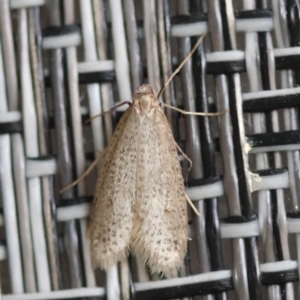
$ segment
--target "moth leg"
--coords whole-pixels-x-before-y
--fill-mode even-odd
[[[60,194],[64,193],[66,191],[76,185],[88,175],[97,165],[102,157],[102,155],[99,155],[97,159],[95,159],[95,160],[87,170],[76,180],[70,184],[59,191]]]
[[[188,202],[193,210],[196,214],[197,216],[201,216],[200,215],[197,209],[194,205],[191,200],[185,192],[185,196]]]
[[[112,113],[113,111],[119,107],[124,106],[122,105],[128,104],[130,106],[132,103],[129,101],[125,101],[123,102],[119,104],[118,104],[109,110],[97,115],[91,117],[83,123],[85,124],[85,125],[92,121],[92,120],[96,118],[104,115],[108,113]]]
[[[187,159],[190,165],[189,169],[189,173],[192,167],[192,162],[190,158],[186,155],[176,142],[175,143],[177,148],[186,159],[186,161]]]
[[[226,114],[228,112],[227,110],[219,112],[214,112],[216,113],[210,112],[191,112],[183,110],[167,104],[163,103],[162,102],[162,106],[175,110],[185,115],[189,115],[204,116],[218,116]]]

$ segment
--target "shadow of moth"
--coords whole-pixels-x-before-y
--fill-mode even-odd
[[[93,204],[91,212],[88,233],[91,243],[91,253],[93,263],[105,269],[109,268],[126,257],[130,251],[141,256],[152,272],[161,272],[168,276],[172,276],[176,273],[176,269],[181,266],[187,249],[187,204],[181,168],[178,158],[177,149],[168,121],[151,86],[146,84],[139,87],[134,95],[133,102],[125,112],[118,124],[111,141],[103,155],[103,164],[97,182]]]

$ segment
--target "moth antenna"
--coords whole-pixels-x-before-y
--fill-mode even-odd
[[[84,122],[84,125],[88,124],[90,122],[94,119],[101,116],[105,115],[105,114],[113,112],[113,111],[119,107],[120,107],[126,104],[131,105],[131,102],[129,101],[125,101],[115,106],[109,110],[97,115],[93,116]]]
[[[185,192],[185,196],[188,202],[193,210],[196,214],[198,216],[200,216],[200,214],[197,209],[194,205],[191,200]]]
[[[189,169],[189,173],[191,169],[193,164],[192,165],[192,161],[184,152],[179,146],[176,142],[175,143],[177,147],[177,148],[180,152],[185,158],[189,163],[190,164]]]
[[[196,50],[206,35],[206,33],[204,33],[198,40],[192,49],[189,53],[177,68],[169,78],[163,85],[163,86],[159,92],[157,96],[157,99],[159,99],[159,98],[162,94],[168,85],[175,76],[181,69],[187,61],[193,54]]]
[[[167,104],[163,103],[161,103],[164,107],[172,109],[177,111],[185,115],[189,115],[206,116],[219,116],[227,113],[229,111],[225,110],[226,111],[211,113],[213,112],[191,112],[183,110]]]
[[[66,191],[76,185],[87,176],[98,163],[102,157],[102,155],[99,155],[87,170],[77,179],[70,184],[59,191],[60,194],[64,193]]]

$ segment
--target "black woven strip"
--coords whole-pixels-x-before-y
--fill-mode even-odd
[[[279,146],[293,144],[299,144],[300,142],[300,130],[292,130],[290,131],[280,132],[276,132],[257,134],[247,136],[247,140],[251,146],[252,147],[262,147],[275,146]]]
[[[195,14],[185,15],[178,15],[171,18],[171,25],[187,24],[200,22],[205,21],[207,21],[207,14],[203,13],[196,13],[198,14],[193,13]],[[236,19],[245,19],[266,18],[272,18],[273,16],[272,10],[268,9],[259,9],[255,10],[251,10],[245,11],[235,12],[235,15]]]
[[[91,203],[93,199],[93,196],[84,196],[86,197],[81,197],[69,199],[65,199],[61,200],[59,204],[56,205],[57,208],[61,207],[65,207],[77,205],[85,203]]]
[[[291,218],[296,219],[300,218],[300,211],[294,211],[292,212],[287,212],[287,214],[286,214],[288,218]]]
[[[288,173],[288,169],[286,168],[271,168],[273,169],[268,169],[255,171],[255,173],[262,177],[265,176],[277,175],[282,174]]]
[[[97,158],[95,158],[95,153],[93,152],[87,152],[86,154],[85,152],[85,158],[88,160],[93,161]]]
[[[259,46],[260,62],[260,66],[262,82],[262,86],[263,90],[270,90],[273,74],[269,74],[270,67],[269,54],[269,50],[267,40],[267,34],[264,32],[260,32],[258,35]],[[283,255],[280,235],[280,231],[279,226],[277,222],[278,213],[277,194],[276,190],[270,190],[271,202],[271,208],[272,224],[275,243],[276,250],[275,250],[278,260],[283,260]],[[271,113],[266,113],[266,126],[268,134],[271,135],[273,134],[273,125]],[[267,156],[270,167],[273,168],[275,167],[275,159],[273,153],[268,153]],[[280,291],[283,300],[286,299],[286,289],[285,285],[280,285]],[[265,8],[266,2],[261,0],[257,0],[257,6],[260,8]],[[282,145],[284,141],[278,140],[279,144]]]
[[[218,200],[215,198],[205,200],[205,219],[206,225],[205,227],[208,247],[210,255],[210,262],[212,271],[222,270],[224,266],[223,265],[222,248],[221,244],[220,229],[218,211]],[[203,168],[205,179],[189,182],[189,186],[193,186],[193,184],[211,184],[222,180],[216,176],[215,161],[215,155],[214,142],[211,133],[210,123],[208,117],[199,118],[202,160],[206,162],[203,164]],[[196,110],[205,112],[209,111],[209,106],[206,88],[206,71],[207,73],[205,57],[204,44],[201,44],[192,58],[193,70],[193,74],[195,83],[196,101]],[[220,293],[215,295],[215,300],[220,300],[225,299],[225,293]],[[198,9],[201,9],[200,2],[198,2],[199,6]],[[197,8],[197,4],[195,2],[195,8]]]
[[[48,75],[44,77],[44,84],[46,88],[51,88],[52,86],[51,77]]]
[[[234,75],[228,75],[228,86],[230,111],[232,123],[232,125],[234,152],[236,163],[239,191],[239,195],[241,207],[241,212],[247,219],[251,219],[253,212],[251,197],[245,172],[244,157],[244,147],[240,142],[244,134],[241,130],[239,122],[236,95],[235,91],[240,88],[236,83]],[[257,253],[256,239],[253,237],[244,239],[246,254],[247,272],[249,292],[250,299],[261,299],[257,275],[258,269],[256,253]],[[225,0],[220,0],[220,6],[222,18],[223,31],[223,35],[225,50],[233,50],[232,41],[229,29],[229,22],[227,14],[227,5],[232,5]]]
[[[260,280],[262,284],[267,286],[270,285],[282,284],[290,282],[294,282],[299,280],[298,271],[299,270],[296,269],[292,270],[283,271],[275,272],[269,272],[261,273],[260,278]]]
[[[239,60],[235,61],[229,61],[213,62],[209,62],[207,65],[207,73],[210,74],[216,74],[214,75],[222,74],[239,73],[246,72],[246,65],[244,60]],[[276,70],[283,70],[290,69],[295,70],[300,69],[299,65],[300,63],[300,55],[288,55],[290,56],[285,56],[275,57],[275,62]]]
[[[246,218],[245,216],[231,216],[223,219],[221,220],[225,223],[232,224],[237,224],[251,222],[257,220],[258,218],[257,214],[253,214],[252,216]]]
[[[215,176],[215,177],[206,178],[196,179],[192,179],[187,182],[187,187],[192,187],[203,186],[211,184],[222,181],[220,177]]]
[[[236,61],[231,61],[211,62],[207,63],[207,73],[216,75],[221,74],[239,73],[246,72],[246,65],[244,60],[238,60]],[[275,60],[276,70],[283,70],[290,69],[295,70],[300,69],[299,64],[300,66],[300,55],[292,55],[288,56],[285,56],[275,57]]]
[[[50,155],[44,155],[46,156],[32,157],[28,157],[27,160],[36,161],[49,161],[54,160],[52,159],[56,156]]]
[[[80,26],[72,24],[72,25],[54,26],[50,26],[46,28],[42,31],[42,36],[45,37],[56,36],[60,36],[69,34],[74,33],[79,33],[80,31]]]
[[[233,290],[233,284],[231,278],[222,280],[184,285],[174,286],[165,288],[149,290],[141,291],[136,292],[134,299],[137,300],[153,300],[153,299],[157,300],[176,299],[184,297],[190,297],[198,295],[203,295],[219,293],[224,291]]]
[[[83,116],[82,114],[81,120],[82,124],[86,126],[90,125],[90,122],[87,123],[88,120],[90,120],[90,116],[88,114],[84,114]]]
[[[282,260],[284,259],[283,255],[283,251],[281,239],[281,231],[277,220],[278,216],[278,200],[276,190],[270,190],[271,199],[272,203],[271,208],[271,214],[272,218],[273,232],[275,239],[276,250],[277,258],[278,260]],[[284,285],[280,288],[285,289]]]
[[[298,2],[294,0],[290,0],[288,1],[287,2],[287,21],[288,27],[290,32],[289,37],[291,44],[292,47],[300,46],[300,15],[299,11]],[[300,85],[300,70],[296,70],[295,73],[295,85],[298,86]]]
[[[286,55],[288,56],[283,56],[275,57],[275,60],[276,70],[297,69],[300,69],[300,65],[299,67],[300,61],[300,55]]]
[[[241,73],[246,72],[246,65],[244,60],[238,60],[234,61],[209,62],[207,62],[207,74],[218,75],[222,74]],[[100,72],[95,72],[79,73],[79,84],[100,83],[108,83],[116,81],[116,76],[115,71],[98,71]],[[298,56],[294,55],[294,56],[275,57],[276,67],[277,70],[286,69],[298,69],[300,62],[300,55]],[[51,80],[50,76],[45,76],[45,87],[52,87]],[[147,71],[148,70],[144,69],[144,77],[147,78]],[[175,70],[177,66],[174,64],[173,69]]]
[[[108,83],[115,82],[116,80],[116,78],[115,71],[102,71],[98,72],[80,73],[79,74],[79,82],[80,84],[99,83]],[[45,79],[45,86],[51,89],[52,85],[50,76],[46,76]]]
[[[263,89],[266,90],[270,90],[270,80],[268,58],[267,46],[267,42],[266,33],[264,32],[259,32],[258,35],[259,45],[260,63],[260,68],[262,76],[262,81]]]
[[[86,124],[86,121],[90,119],[90,116],[86,114],[85,114],[81,116],[81,121],[83,125],[88,125],[90,124]],[[53,116],[51,116],[50,118],[49,116],[49,121],[48,125],[51,129],[55,128],[55,121]],[[71,123],[70,117],[71,116],[67,115],[67,126],[70,127],[72,126],[72,121]]]
[[[262,18],[271,18],[273,17],[273,13],[271,9],[257,9],[255,10],[248,10],[235,12],[235,17],[238,19],[245,19]]]
[[[287,1],[287,15],[288,25],[290,32],[290,37],[291,45],[295,47],[296,46],[300,46],[300,14],[298,4],[298,2],[294,0],[291,0]]]
[[[116,76],[115,71],[101,71],[97,72],[93,72],[83,73],[79,73],[79,82],[80,84],[99,83],[106,83],[115,82],[116,80]]]
[[[212,139],[209,117],[202,117],[204,118],[199,118],[199,122],[201,135],[201,148],[203,159],[206,162],[203,164],[204,172],[204,176],[209,179],[205,179],[197,180],[197,185],[212,183],[220,180],[220,178],[216,177],[215,162],[215,152],[213,138]],[[206,64],[204,49],[204,45],[202,43],[193,56],[192,60],[193,66],[193,72],[195,84],[196,98],[196,107],[197,111],[209,112],[210,106],[209,106],[206,88],[206,76],[207,68],[209,64]],[[193,186],[194,182],[192,181],[188,183]]]
[[[221,74],[240,73],[244,72],[246,71],[246,67],[244,59],[239,61],[231,61],[213,62],[209,62],[207,65],[207,73],[216,75]]]
[[[207,74],[214,75],[226,74],[239,73],[246,72],[246,69],[245,60],[237,60],[233,61],[207,62],[206,71]],[[180,65],[173,65],[172,67],[174,71]],[[144,69],[144,76],[146,79],[147,75],[147,71],[148,70]],[[210,104],[210,106],[214,105],[215,104]]]
[[[101,71],[99,72],[93,72],[83,73],[79,73],[79,84],[99,83],[104,83],[115,82],[116,80],[116,75],[115,71]],[[46,76],[45,79],[45,86],[49,88],[53,87],[52,86],[51,79],[49,76]]]
[[[191,0],[189,3],[189,13],[193,14],[198,13],[202,14],[204,10],[202,0]]]
[[[0,239],[0,246],[6,246],[6,240],[2,239]]]
[[[207,74],[211,74],[216,75],[222,74],[241,73],[246,72],[246,65],[245,60],[237,60],[235,61],[228,61],[212,62],[208,62],[207,65]],[[300,66],[300,55],[288,55],[290,56],[285,56],[275,57],[275,62],[276,70],[285,70],[287,69],[296,70],[300,69],[299,64]],[[173,68],[176,69],[175,65]],[[144,73],[146,74],[146,70]]]
[[[67,297],[69,298],[55,298],[55,300],[67,300],[65,299],[72,300],[84,300],[88,299],[93,300],[102,300],[107,299],[106,296],[106,295],[102,296],[98,296],[98,297],[93,296],[77,297],[76,296],[71,298]],[[49,299],[53,299],[51,298],[46,298]]]
[[[278,109],[296,107],[300,106],[300,94],[290,94],[288,95],[284,95],[280,96],[270,97],[259,98],[248,100],[243,101],[243,110],[245,113],[262,112],[267,112]]]
[[[21,133],[23,130],[22,122],[21,121],[17,121],[15,122],[6,122],[0,123],[0,134],[6,134]]]
[[[244,60],[239,60],[235,61],[229,61],[213,62],[209,62],[207,65],[207,73],[210,74],[216,74],[239,73],[246,72],[246,65]],[[276,70],[284,70],[289,69],[296,70],[300,69],[299,65],[300,63],[300,55],[288,55],[290,56],[285,56],[275,57],[275,62]]]
[[[187,24],[200,22],[205,21],[207,21],[207,14],[201,13],[196,13],[198,14],[182,15],[178,15],[171,18],[171,24],[174,25]]]

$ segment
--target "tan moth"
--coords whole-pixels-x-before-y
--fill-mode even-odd
[[[197,42],[191,51],[165,84],[157,96],[150,85],[146,84],[139,87],[135,93],[131,104],[124,113],[118,124],[110,143],[103,153],[100,171],[97,181],[89,222],[88,235],[91,242],[91,254],[94,265],[107,269],[127,257],[130,251],[140,256],[149,267],[152,272],[161,272],[167,276],[175,276],[178,268],[182,265],[187,249],[188,234],[187,229],[188,220],[187,211],[187,202],[181,168],[178,158],[177,147],[168,121],[160,106],[170,107],[185,114],[200,115],[219,115],[223,113],[206,113],[186,112],[159,102],[158,99],[167,85],[191,56],[203,39],[204,34]],[[71,185],[63,189],[63,191],[74,185],[95,166],[97,160],[82,177]]]
[[[172,274],[182,264],[187,248],[187,206],[183,179],[176,146],[168,121],[152,88],[148,85],[142,85],[137,90],[133,98],[133,102],[125,112],[118,124],[110,144],[105,151],[103,158],[103,164],[98,179],[90,218],[89,235],[91,242],[91,252],[93,262],[102,268],[106,269],[126,257],[130,250],[141,256],[153,272],[162,272],[167,275]]]

